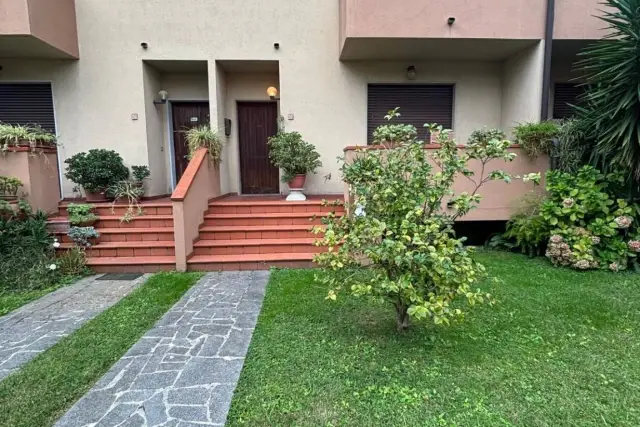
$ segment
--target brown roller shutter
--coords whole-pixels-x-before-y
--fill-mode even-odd
[[[583,93],[584,89],[583,87],[572,83],[555,83],[554,94],[553,119],[564,119],[573,116],[575,112],[573,105],[578,105],[579,96]]]
[[[414,125],[418,131],[419,138],[426,139],[425,123],[436,123],[448,129],[453,129],[453,119],[454,85],[417,85],[369,84],[368,89],[368,115],[367,138],[368,144],[372,144],[373,132],[377,127],[388,123],[384,118],[388,111],[400,106],[401,117],[395,123],[409,124]]]
[[[43,128],[55,133],[56,129],[55,124],[52,90],[50,83],[0,83],[0,122],[12,124],[31,125],[39,125]]]

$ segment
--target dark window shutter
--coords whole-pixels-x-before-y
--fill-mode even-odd
[[[55,133],[55,123],[52,90],[50,83],[0,83],[0,122],[16,125],[39,125],[43,128]]]
[[[556,83],[554,89],[553,119],[564,119],[573,116],[575,113],[573,105],[578,105],[578,101],[580,96],[584,91],[583,87],[572,83]]]
[[[373,133],[377,127],[388,123],[384,118],[388,111],[400,106],[400,117],[394,123],[410,124],[415,126],[421,139],[426,139],[425,123],[436,123],[448,129],[452,129],[453,123],[453,107],[454,85],[417,85],[369,84],[368,89],[368,113],[367,140],[368,144],[372,144]]]

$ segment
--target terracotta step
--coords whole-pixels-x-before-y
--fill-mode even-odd
[[[175,269],[175,256],[143,256],[138,257],[89,257],[86,264],[93,270],[100,273],[113,272],[138,272],[151,273],[159,271],[170,271]]]
[[[250,270],[269,269],[270,267],[287,268],[310,268],[314,266],[313,259],[314,253],[267,253],[265,254],[222,255],[194,255],[188,261],[188,269],[194,271],[240,270]]]
[[[116,242],[149,241],[174,241],[173,227],[146,227],[144,228],[97,228],[97,230],[101,235],[99,239],[99,243],[106,242]]]
[[[88,256],[93,257],[112,257],[153,256],[175,256],[175,242],[171,241],[131,241],[129,242],[105,242],[99,243],[91,247],[86,250]],[[62,243],[60,249],[68,249],[74,247],[74,243]]]
[[[209,226],[241,226],[264,225],[318,225],[322,224],[322,218],[327,216],[328,212],[321,212],[274,213],[252,214],[207,214],[204,218],[204,225]]]
[[[121,221],[122,216],[104,216],[100,215],[98,221],[95,225],[96,228],[136,228],[153,227],[151,228],[160,227],[173,227],[173,215],[146,215],[134,217],[128,222]]]
[[[254,214],[277,213],[293,213],[316,212],[330,212],[334,210],[337,212],[344,212],[343,206],[322,206],[321,201],[315,200],[300,202],[272,201],[231,201],[225,202],[223,198],[223,201],[216,201],[209,204],[208,214]]]
[[[285,253],[316,253],[323,252],[325,248],[313,245],[316,239],[312,238],[293,238],[291,239],[248,239],[226,240],[200,240],[194,243],[194,255],[229,255],[252,254]]]
[[[113,206],[111,203],[89,203],[94,206],[94,212],[100,216],[111,216],[122,217],[128,209],[128,204],[117,204]],[[141,205],[144,215],[172,215],[172,204],[165,202],[143,202]],[[65,202],[60,204],[59,205],[59,214],[62,216],[68,216],[66,208],[70,203]]]
[[[311,232],[312,225],[260,225],[258,226],[203,226],[200,230],[200,240],[225,240],[248,239],[277,239],[308,238],[321,237],[321,235],[316,235]]]

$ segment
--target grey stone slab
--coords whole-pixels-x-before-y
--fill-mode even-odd
[[[101,378],[87,396],[81,400],[57,423],[55,427],[98,427],[98,425],[160,427],[223,426],[225,421],[261,306],[269,272],[224,272],[207,274],[176,303],[136,345]]]
[[[146,280],[146,276],[134,281],[96,281],[97,275],[81,280],[74,284],[55,291],[0,318],[0,380],[58,342],[64,337],[72,333],[92,318],[117,302]]]
[[[169,390],[167,398],[167,403],[171,405],[177,405],[181,404],[186,405],[205,405],[209,400],[212,389],[205,387],[192,387],[190,388],[176,388]]]
[[[252,330],[248,329],[233,329],[220,350],[218,355],[223,357],[227,356],[236,357],[244,357],[248,350],[252,335]]]
[[[171,406],[168,411],[169,415],[173,418],[178,419],[182,421],[194,422],[199,423],[208,423],[208,411],[206,406]]]

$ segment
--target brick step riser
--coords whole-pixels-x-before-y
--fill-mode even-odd
[[[303,238],[318,238],[322,237],[322,233],[317,235],[309,231],[299,230],[297,231],[257,231],[243,232],[245,231],[228,232],[201,231],[199,236],[200,240],[225,240],[248,239],[280,239]]]
[[[325,251],[325,248],[307,244],[291,245],[284,244],[282,245],[269,245],[259,246],[255,245],[247,246],[206,247],[194,247],[194,255],[233,255],[252,254],[289,253],[320,253]]]
[[[316,213],[321,212],[328,213],[333,211],[334,207],[325,207],[317,205],[283,206],[284,205],[264,206],[256,205],[252,206],[240,205],[238,206],[210,206],[208,210],[208,214],[253,214],[276,213]],[[344,212],[344,207],[336,207],[335,209],[336,213],[340,213]]]
[[[91,247],[86,249],[86,253],[88,257],[96,258],[103,257],[120,257],[143,256],[175,256],[175,248],[165,248],[161,247],[155,248],[119,248],[99,249]],[[66,250],[69,248],[60,248],[56,251],[61,252]]]
[[[166,227],[173,228],[173,220],[159,219],[134,219],[129,222],[126,222],[118,220],[98,220],[94,226],[96,229],[105,228],[149,228]]]
[[[112,209],[111,207],[97,207],[94,209],[94,213],[99,216],[123,216],[126,212],[128,208],[125,206],[117,206]],[[143,215],[172,215],[172,207],[143,207]],[[59,212],[60,216],[68,216],[66,207],[60,207]]]
[[[307,225],[310,227],[314,225],[322,225],[322,217],[312,218],[313,217],[298,218],[261,218],[257,217],[255,218],[244,218],[240,219],[228,218],[205,218],[204,225],[207,226],[260,226],[264,225],[268,226],[285,225]]]
[[[90,269],[96,273],[155,273],[161,271],[171,271],[175,270],[175,264],[145,264],[143,265],[123,265],[93,266],[89,266]]]
[[[129,233],[107,234],[103,234],[97,239],[95,243],[108,242],[130,242],[137,241],[135,242],[146,241],[174,241],[174,236],[172,232],[165,233]],[[55,235],[59,242],[64,243],[73,243],[73,241],[66,235]]]
[[[187,269],[190,271],[229,271],[252,270],[267,270],[272,267],[281,268],[293,268],[300,269],[317,268],[317,265],[311,261],[272,261],[274,262],[259,263],[255,262],[237,263],[208,263],[188,264]]]

